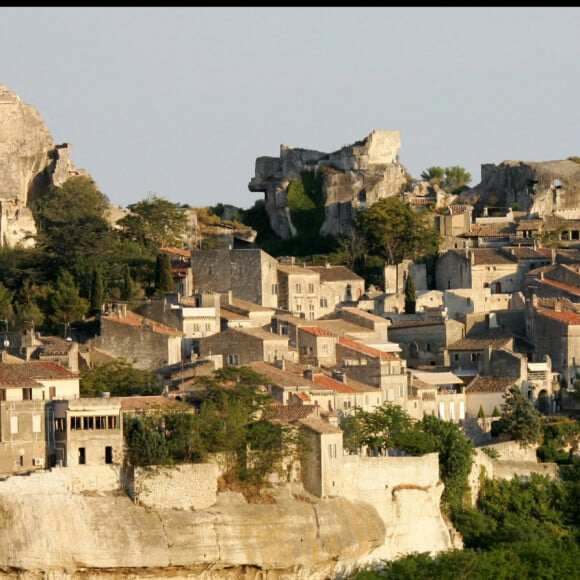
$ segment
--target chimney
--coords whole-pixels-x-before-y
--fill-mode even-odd
[[[306,379],[311,380],[313,380],[313,372],[311,368],[308,368],[303,371],[303,375]]]

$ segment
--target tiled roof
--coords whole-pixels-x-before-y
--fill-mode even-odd
[[[300,327],[300,330],[308,333],[309,334],[316,336],[336,336],[334,333],[324,328],[315,326],[311,326],[313,327]]]
[[[332,424],[328,422],[323,419],[316,417],[307,417],[306,419],[300,420],[300,424],[301,424],[311,429],[316,432],[323,434],[341,433],[342,431],[339,427]]]
[[[543,226],[543,220],[520,220],[517,225],[516,231],[540,231]]]
[[[326,387],[340,393],[353,393],[358,394],[362,392],[359,389],[332,378],[325,375],[320,374],[320,375],[313,375],[313,381],[318,384],[322,386]]]
[[[29,387],[40,386],[37,381],[48,380],[54,380],[79,379],[79,374],[71,371],[51,361],[31,361],[20,363],[0,363],[0,385],[12,387],[16,386],[23,387],[31,386]]]
[[[272,364],[264,361],[257,361],[246,364],[257,372],[267,377],[272,383],[281,387],[304,387],[308,385],[312,386],[312,381],[306,378],[302,373],[304,371],[297,372],[287,361],[286,366],[286,370],[279,369]]]
[[[316,405],[306,405],[296,404],[294,405],[272,405],[265,409],[263,417],[268,420],[276,420],[291,423],[305,419],[312,415],[317,415],[318,410]]]
[[[374,322],[376,323],[383,324],[387,322],[385,318],[366,311],[356,307],[345,307],[347,306],[341,308],[341,310],[355,314],[360,317]]]
[[[482,392],[505,392],[509,387],[513,385],[517,379],[514,377],[490,377],[476,376],[466,388],[465,393]]]
[[[185,258],[190,258],[191,256],[191,251],[183,249],[172,247],[162,247],[160,250],[165,253],[172,255],[179,256]]]
[[[545,277],[537,280],[538,283],[543,284],[557,288],[566,292],[573,295],[580,296],[580,287],[573,285],[566,284],[549,278]]]
[[[147,319],[143,317],[139,318],[136,316],[126,316],[122,317],[114,315],[103,317],[108,321],[134,327],[142,327],[146,326],[151,327],[153,331],[162,334],[178,336],[183,336],[184,333],[176,329],[159,323],[150,319]]]
[[[492,334],[487,336],[477,337],[466,337],[448,345],[447,349],[450,351],[473,351],[482,350],[488,347],[495,349],[503,348],[512,338],[510,335],[496,335]]]
[[[470,232],[465,232],[464,237],[493,237],[508,236],[516,232],[516,226],[515,222],[510,224],[472,224]]]
[[[320,282],[337,282],[342,281],[346,282],[353,281],[364,281],[363,278],[345,266],[331,266],[327,267],[325,266],[319,267],[310,266],[307,268],[320,274]]]
[[[389,352],[382,351],[352,340],[346,339],[341,337],[338,342],[345,347],[360,353],[369,355],[370,356],[379,357],[384,360],[399,360],[399,358],[396,354]]]
[[[524,246],[505,246],[501,249],[504,254],[515,256],[514,257],[519,260],[547,260],[548,258],[542,254],[530,247]]]
[[[279,335],[275,333],[267,331],[262,328],[247,327],[249,328],[240,327],[231,330],[234,332],[238,332],[265,341],[273,341],[288,342],[288,338],[284,336]]]
[[[149,411],[167,408],[183,407],[187,406],[188,409],[192,409],[189,405],[177,400],[163,396],[131,396],[129,397],[120,397],[121,408],[123,412]]]
[[[580,313],[569,310],[561,310],[559,311],[540,308],[536,311],[541,315],[551,319],[562,323],[571,326],[576,326],[580,325]]]

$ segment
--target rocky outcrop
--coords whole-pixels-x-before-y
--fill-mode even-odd
[[[39,113],[33,106],[23,103],[17,94],[0,85],[0,181],[0,245],[33,247],[36,228],[30,209],[31,204],[45,193],[49,185],[60,185],[70,177],[76,175],[82,175],[90,177],[86,171],[76,169],[70,158],[70,148],[68,144],[56,145]]]
[[[280,146],[280,157],[260,157],[256,160],[254,176],[248,186],[251,192],[265,192],[265,205],[271,226],[278,236],[287,240],[298,233],[292,221],[288,200],[288,187],[293,180],[299,180],[303,171],[312,171],[322,175],[325,218],[319,234],[337,235],[347,231],[358,208],[368,206],[382,198],[398,194],[407,180],[404,167],[398,163],[398,152],[400,148],[400,133],[396,131],[373,131],[366,139],[329,154],[313,150]]]
[[[489,204],[507,207],[516,203],[532,217],[545,217],[554,215],[567,219],[580,219],[580,163],[570,159],[566,160],[540,162],[518,161],[505,161],[499,165],[491,164],[482,165],[482,182],[461,196],[475,206],[475,215],[480,215],[484,206]]]
[[[229,492],[219,493],[216,504],[204,510],[147,509],[133,504],[127,496],[54,493],[47,495],[39,492],[25,495],[0,495],[0,576],[6,578],[48,578],[70,579],[83,578],[200,578],[321,579],[334,577],[335,569],[354,561],[381,545],[385,539],[385,527],[375,509],[367,504],[358,504],[339,498],[315,501],[298,500],[287,494],[278,495],[273,505],[249,504],[240,493]]]

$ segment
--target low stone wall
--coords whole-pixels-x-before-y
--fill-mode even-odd
[[[136,468],[134,476],[134,501],[142,506],[158,509],[175,509],[188,510],[205,509],[211,506],[216,502],[218,488],[216,483],[221,472],[215,463],[203,463],[201,464],[187,464],[168,467]]]
[[[47,470],[39,470],[26,475],[16,475],[0,480],[0,494],[38,494],[39,488],[48,495],[56,494],[85,493],[97,493],[118,492],[123,488],[122,481],[122,471],[120,467],[111,465],[102,465],[100,466],[85,466],[57,467]]]

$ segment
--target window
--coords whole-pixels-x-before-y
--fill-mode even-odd
[[[312,294],[313,292],[314,294],[314,285],[313,283],[309,283],[308,286],[308,292]]]
[[[227,357],[227,361],[229,365],[235,365],[239,364],[239,359],[238,355],[228,355]]]
[[[301,293],[301,285],[300,283],[296,283],[295,288],[296,293]]]
[[[206,331],[210,331],[211,329],[211,324],[209,323],[205,323],[205,329]]]
[[[107,421],[108,429],[119,429],[119,417],[114,415],[112,415],[107,417]]]
[[[105,451],[105,463],[108,464],[112,464],[113,462],[113,450],[112,446],[106,446]]]
[[[321,299],[320,300],[320,307],[322,308],[326,308],[328,307],[328,303],[327,299],[323,298]]]
[[[454,354],[453,357],[454,357],[454,361],[457,361],[455,362],[459,361],[459,354]]]
[[[199,323],[195,323],[193,326],[194,332],[199,332],[200,330],[200,325]]]
[[[296,304],[295,310],[298,312],[301,312],[302,310],[302,305],[300,304]]]
[[[22,391],[22,400],[32,400],[32,388],[23,388]]]
[[[94,428],[94,417],[83,417],[83,429],[88,430],[93,430]]]
[[[83,465],[86,464],[86,451],[84,447],[80,447],[78,451],[78,457],[79,465]]]
[[[41,431],[41,416],[39,415],[33,415],[32,418],[32,429],[33,433],[40,433]]]
[[[63,418],[56,418],[55,421],[55,431],[62,432],[66,431],[66,420]]]
[[[53,400],[56,396],[56,387],[52,386],[50,386],[49,389],[49,399]]]
[[[71,430],[81,430],[82,428],[82,418],[80,417],[71,417]]]
[[[471,360],[472,362],[476,362],[480,360],[480,353],[471,353]]]
[[[272,294],[277,295],[279,287],[277,283],[273,283],[275,284],[272,284]]]
[[[337,457],[337,455],[336,444],[330,444],[328,445],[329,453],[329,457],[333,458]]]

